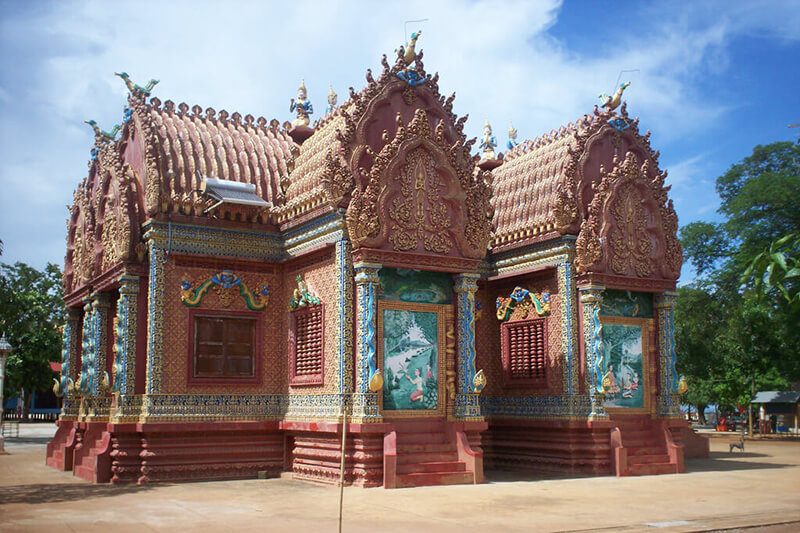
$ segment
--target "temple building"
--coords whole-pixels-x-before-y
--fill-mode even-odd
[[[142,88],[120,72],[130,92],[122,125],[107,133],[97,126],[88,175],[75,191],[69,215],[64,280],[68,319],[64,328],[62,374],[56,389],[64,397],[58,432],[47,448],[47,464],[93,482],[127,483],[242,478],[291,472],[296,479],[338,483],[345,428],[344,480],[353,485],[384,488],[483,482],[485,468],[602,475],[634,475],[683,472],[685,457],[707,453],[707,443],[692,433],[680,415],[673,321],[676,281],[682,268],[676,216],[656,153],[621,101],[623,87],[600,108],[540,138],[516,143],[516,129],[503,155],[487,122],[477,155],[452,110],[454,98],[440,95],[437,75],[427,75],[414,35],[392,65],[384,55],[382,72],[339,105],[331,89],[326,114],[315,123],[304,83],[290,106],[298,117],[290,124],[151,97],[156,80]]]

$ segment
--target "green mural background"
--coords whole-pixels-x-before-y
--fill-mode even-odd
[[[448,304],[453,302],[452,277],[443,273],[413,270],[409,269],[383,268],[379,271],[380,283],[381,287],[380,298],[386,300],[392,300],[419,303]]]

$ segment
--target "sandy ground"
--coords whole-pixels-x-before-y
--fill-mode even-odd
[[[446,531],[713,531],[717,530],[779,532],[800,531],[800,442],[748,441],[746,453],[728,453],[728,438],[713,438],[711,459],[689,461],[687,474],[624,478],[543,479],[490,475],[490,482],[484,485],[435,487],[396,490],[347,488],[344,493],[344,532]],[[55,427],[48,425],[22,425],[21,438],[6,440],[8,455],[0,456],[0,531],[176,531],[265,531],[320,532],[337,531],[339,489],[282,479],[118,487],[93,485],[44,466],[44,447]]]

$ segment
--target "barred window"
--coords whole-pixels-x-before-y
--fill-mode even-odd
[[[255,374],[255,344],[256,320],[252,318],[213,316],[194,316],[194,327],[193,378],[253,378]]]
[[[324,381],[324,313],[322,304],[300,308],[292,313],[289,343],[290,351],[290,385],[321,385]]]
[[[535,319],[503,323],[501,327],[502,359],[506,385],[546,385],[546,328],[544,319]]]

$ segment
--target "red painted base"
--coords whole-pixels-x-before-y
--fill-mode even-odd
[[[79,431],[77,423],[72,421],[62,421],[60,420],[56,422],[58,429],[51,442],[47,444],[46,457],[46,464],[51,467],[64,471],[69,471],[73,469],[74,449],[78,440],[78,435]]]
[[[514,419],[491,419],[489,423],[489,428],[483,437],[487,468],[519,472],[573,475],[607,475],[611,473],[611,452],[609,438],[610,425],[608,422],[591,424],[587,421],[532,420]]]
[[[72,469],[75,476],[96,483],[144,483],[156,481],[183,481],[244,478],[256,478],[259,472],[266,471],[269,476],[279,476],[284,464],[284,440],[276,422],[253,422],[178,424],[140,424],[72,423],[62,422],[57,434],[48,446],[47,465],[66,470]]]

